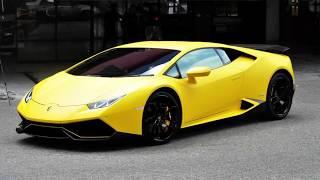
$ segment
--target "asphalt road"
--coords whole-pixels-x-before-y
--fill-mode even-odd
[[[231,120],[188,129],[181,132],[168,144],[157,146],[144,146],[136,137],[127,137],[117,140],[99,143],[77,143],[66,141],[49,141],[16,134],[14,130],[20,120],[15,111],[16,101],[9,107],[4,101],[0,101],[0,179],[145,179],[320,179],[320,68],[319,57],[302,56],[296,56],[304,61],[294,61],[295,65],[297,89],[295,95],[292,109],[288,117],[281,121],[262,121],[257,117]],[[30,82],[17,84],[16,91],[27,91],[30,87]],[[15,82],[13,78],[10,87],[14,87]]]

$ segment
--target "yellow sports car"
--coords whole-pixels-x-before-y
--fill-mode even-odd
[[[25,96],[18,105],[17,110],[23,121],[16,128],[17,133],[25,133],[33,136],[53,138],[68,138],[74,140],[94,140],[107,139],[117,134],[122,133],[140,135],[151,142],[156,143],[166,143],[180,129],[222,119],[241,115],[261,105],[265,105],[265,113],[272,119],[282,119],[286,117],[290,109],[295,88],[294,81],[294,75],[290,58],[285,55],[273,53],[236,46],[204,42],[189,42],[157,41],[155,42],[139,42],[118,46],[99,53],[77,64],[42,81],[33,87]]]

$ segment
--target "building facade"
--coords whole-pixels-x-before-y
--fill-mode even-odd
[[[0,49],[13,50],[17,55],[17,59],[24,62],[33,61],[63,61],[78,60],[93,53],[117,44],[147,40],[175,40],[208,41],[227,43],[281,43],[286,44],[297,43],[315,44],[319,42],[320,22],[320,0],[117,0],[1,0],[1,24]]]

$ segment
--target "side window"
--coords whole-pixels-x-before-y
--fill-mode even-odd
[[[214,69],[224,65],[220,58],[215,49],[211,48],[204,48],[206,49],[201,49],[190,52],[185,55],[176,62],[178,63],[176,63],[180,71],[182,79],[183,78],[185,78],[188,70],[192,68],[192,67],[203,66],[204,66]]]
[[[227,48],[218,48],[216,49],[220,56],[226,64],[231,62],[244,55],[245,54],[241,52],[233,49]],[[251,56],[250,58],[252,58]]]
[[[176,63],[175,65],[171,67],[171,69],[166,72],[166,75],[171,77],[178,78],[180,77],[179,71],[178,71]]]
[[[216,49],[217,52],[221,58],[225,65],[226,64],[227,64],[231,62],[231,61],[225,50],[221,49]]]

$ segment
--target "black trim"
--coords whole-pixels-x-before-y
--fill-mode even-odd
[[[108,139],[112,137],[116,134],[116,131],[108,125],[102,121],[98,119],[94,120],[90,120],[81,122],[65,124],[61,124],[41,123],[27,120],[21,116],[22,122],[17,126],[16,130],[19,134],[23,133],[28,134],[34,136],[48,138],[61,139],[82,140],[104,140]]]
[[[247,48],[263,51],[277,54],[285,54],[286,56],[287,52],[291,49],[290,48],[285,46],[280,45],[276,45],[260,44],[234,44],[234,46],[242,47]]]
[[[241,100],[241,105],[240,109],[243,110],[245,110],[250,108],[254,105],[253,104],[247,101],[243,100]]]
[[[254,56],[249,54],[245,53],[244,54],[243,51],[241,56],[254,60],[258,59],[257,58],[257,57]]]
[[[35,84],[39,83],[41,81],[39,79],[35,77],[32,73],[28,72],[23,72],[23,74]]]
[[[237,50],[232,48],[220,47],[216,47],[216,49],[220,49],[224,50],[229,57],[231,62],[242,56],[242,57],[246,57],[250,59],[255,60],[258,58],[250,54],[246,53],[242,51]]]

